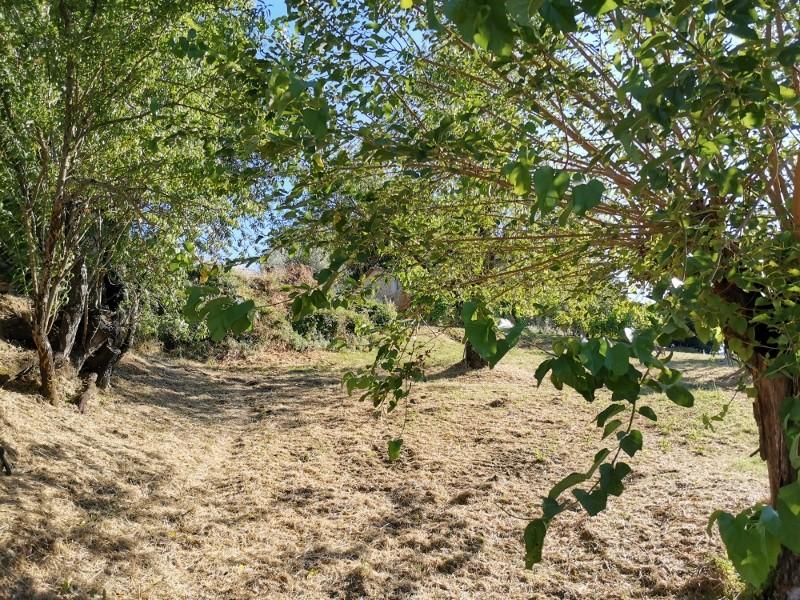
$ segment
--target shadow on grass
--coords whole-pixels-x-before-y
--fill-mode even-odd
[[[116,524],[136,522],[147,518],[151,511],[160,504],[158,490],[171,479],[171,474],[164,469],[161,460],[152,460],[118,446],[103,447],[100,461],[87,458],[81,446],[53,443],[41,443],[27,447],[27,453],[45,459],[46,464],[39,468],[26,469],[21,464],[13,475],[0,479],[0,513],[11,517],[3,522],[5,543],[0,556],[0,584],[4,588],[0,597],[16,599],[75,598],[104,597],[102,575],[83,579],[81,564],[50,570],[47,563],[58,558],[63,544],[80,546],[87,562],[105,564],[104,571],[128,569],[146,555],[140,549],[140,540],[116,528]],[[143,499],[133,498],[120,484],[133,480],[147,480],[155,492]],[[35,581],[28,570],[32,566],[46,574]],[[126,473],[123,481],[113,478],[115,473]]]
[[[300,417],[314,404],[312,390],[339,389],[341,378],[331,375],[323,375],[316,371],[276,369],[273,373],[251,372],[233,373],[209,367],[199,368],[193,365],[172,365],[153,360],[144,369],[140,366],[144,359],[138,359],[139,365],[127,362],[120,367],[115,391],[118,401],[151,406],[170,410],[184,417],[207,422],[212,421],[241,420],[243,411],[249,411],[254,419],[258,420],[272,416],[291,416]]]
[[[463,361],[460,361],[446,368],[427,376],[425,381],[434,381],[452,379],[471,373],[479,372],[484,369],[474,369],[470,367]]]
[[[323,542],[314,546],[294,559],[294,570],[309,572],[344,561],[356,566],[348,575],[332,584],[329,589],[330,597],[350,599],[375,597],[399,599],[412,597],[424,589],[430,576],[435,573],[453,575],[465,568],[478,556],[484,545],[483,538],[466,532],[464,519],[449,510],[442,510],[441,503],[431,494],[413,487],[407,487],[388,491],[392,506],[392,513],[376,516],[362,528],[357,542],[344,546]],[[389,561],[382,564],[380,590],[370,592],[369,579],[359,565],[368,563],[368,553],[371,549],[390,548],[394,545],[413,551],[414,560]],[[427,539],[421,540],[417,534],[422,530],[435,531]]]

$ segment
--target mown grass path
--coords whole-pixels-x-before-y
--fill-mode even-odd
[[[696,390],[699,405],[689,413],[653,396],[660,422],[647,426],[645,451],[632,462],[635,471],[626,494],[598,519],[567,513],[553,528],[545,550],[546,561],[532,573],[522,570],[521,532],[541,493],[571,470],[583,469],[599,446],[599,434],[590,421],[605,405],[591,406],[546,384],[537,390],[532,378],[533,351],[518,351],[496,370],[468,373],[446,367],[456,354],[446,346],[429,382],[415,388],[409,411],[376,420],[368,406],[346,396],[338,382],[343,369],[366,358],[359,354],[320,354],[310,357],[281,357],[249,363],[210,365],[151,355],[127,358],[113,392],[82,416],[66,405],[54,410],[23,391],[0,391],[1,441],[15,449],[16,476],[0,478],[0,598],[248,598],[718,598],[735,593],[716,538],[705,535],[705,521],[714,508],[738,509],[761,499],[765,492],[762,466],[747,458],[758,443],[747,400],[737,398],[726,421],[713,432],[703,429],[700,415],[715,413],[731,393],[722,385],[732,369],[691,354],[681,359],[706,381],[719,378],[721,383]],[[385,441],[399,434],[406,440],[400,461],[387,461]]]

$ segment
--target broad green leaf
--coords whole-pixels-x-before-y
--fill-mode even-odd
[[[524,532],[525,554],[525,565],[527,569],[531,569],[533,565],[541,562],[543,546],[547,528],[547,522],[543,519],[535,519],[527,525]]]
[[[779,516],[780,530],[775,534],[780,539],[782,544],[796,554],[800,554],[800,514],[795,513],[784,500],[780,500],[777,504],[777,512]]]
[[[605,363],[606,367],[616,376],[621,376],[627,373],[629,368],[630,348],[627,344],[618,343],[610,348],[606,354]]]
[[[800,480],[783,487],[779,490],[779,499],[787,508],[793,514],[798,517],[800,517]]]
[[[570,178],[569,174],[563,171],[558,172],[548,165],[537,168],[534,174],[534,185],[538,200],[538,207],[543,215],[550,213],[563,196],[569,184]]]
[[[602,490],[611,495],[620,496],[624,490],[623,479],[631,472],[631,468],[625,463],[620,462],[615,465],[607,464],[600,465],[600,485]]]
[[[539,11],[542,17],[555,32],[573,32],[577,30],[576,15],[576,10],[570,0],[544,0]]]
[[[390,460],[394,461],[398,459],[400,455],[401,449],[404,441],[400,438],[396,438],[398,439],[393,439],[388,442],[388,453]]]
[[[590,493],[580,489],[573,490],[573,494],[581,505],[590,516],[595,516],[604,510],[607,506],[608,494],[601,489],[597,489]]]
[[[683,407],[692,407],[694,404],[694,396],[683,384],[674,384],[666,389],[666,394],[668,398],[676,404]]]
[[[643,437],[641,432],[637,430],[632,430],[628,433],[621,432],[617,435],[620,439],[620,446],[625,453],[632,457],[636,454],[636,452],[642,449],[643,445]]]
[[[508,180],[512,184],[514,193],[521,196],[527,195],[531,190],[531,176],[530,171],[524,164],[516,163],[511,170],[508,176]]]
[[[731,338],[727,340],[727,342],[731,349],[742,362],[748,362],[753,355],[753,346],[737,338]]]
[[[605,188],[601,182],[595,179],[593,179],[587,183],[578,185],[574,187],[572,192],[573,206],[573,210],[577,215],[582,216],[589,210],[600,204]]]
[[[596,17],[604,14],[618,7],[618,4],[613,0],[581,0],[581,6],[584,12]]]
[[[564,478],[552,488],[548,496],[551,499],[556,500],[560,495],[562,493],[571,487],[582,483],[588,479],[587,475],[583,473],[573,472]]]
[[[523,26],[530,26],[532,17],[538,10],[545,0],[507,0],[506,5],[509,14],[516,23]]]
[[[734,517],[727,513],[719,513],[717,522],[722,539],[727,551],[728,556],[739,574],[746,582],[758,589],[764,585],[776,564],[781,548],[780,542],[769,532],[764,524],[751,519],[744,513]]]
[[[653,409],[648,406],[642,406],[638,408],[638,413],[649,420],[656,421],[658,420],[657,416]]]
[[[625,405],[618,403],[613,403],[610,405],[600,413],[596,416],[596,422],[598,427],[603,427],[609,418],[610,418],[625,410]]]
[[[320,140],[326,136],[328,132],[328,128],[327,124],[328,120],[328,112],[327,108],[319,109],[312,109],[310,108],[303,111],[302,115],[304,123],[310,132],[319,140]]]
[[[602,438],[605,439],[615,431],[622,425],[622,420],[614,419],[606,424],[604,429]]]

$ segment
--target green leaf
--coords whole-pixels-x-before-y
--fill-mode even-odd
[[[767,581],[771,572],[777,563],[781,548],[780,542],[767,529],[765,524],[751,519],[745,512],[735,517],[725,512],[718,514],[717,521],[718,527],[729,558],[743,580],[759,590]]]
[[[581,6],[584,12],[596,17],[604,14],[618,7],[617,3],[613,0],[581,0]]]
[[[582,216],[589,210],[600,204],[605,187],[600,181],[593,179],[587,183],[575,186],[572,192],[573,206],[573,210],[577,215]]]
[[[514,193],[521,196],[527,195],[531,190],[531,177],[530,170],[524,165],[520,163],[515,163],[508,176],[508,180],[512,184]]]
[[[515,346],[526,326],[524,321],[520,319],[514,325],[511,329],[506,332],[505,337],[497,342],[497,351],[494,355],[487,358],[489,363],[492,368]]]
[[[688,408],[694,406],[694,396],[683,384],[676,384],[666,388],[666,396],[677,405]]]
[[[390,461],[394,461],[399,458],[403,442],[402,438],[396,438],[398,439],[393,439],[388,442],[388,453]]]
[[[600,487],[608,494],[616,496],[620,496],[624,490],[623,480],[631,471],[630,466],[625,463],[620,462],[615,465],[607,464],[600,465]]]
[[[555,171],[551,166],[543,166],[536,169],[534,176],[534,185],[538,200],[538,207],[543,215],[551,212],[558,202],[563,196],[570,181],[570,177],[568,173]]]
[[[600,413],[596,416],[596,422],[598,427],[603,427],[609,418],[610,418],[625,410],[625,405],[618,403],[613,403],[610,405]]]
[[[507,0],[506,4],[508,13],[517,24],[524,26],[530,26],[532,16],[538,11],[544,0]]]
[[[400,0],[400,8],[405,9],[411,9],[413,6],[413,0]]]
[[[537,381],[537,385],[540,386],[543,380],[546,375],[551,369],[554,363],[553,359],[548,359],[540,363],[535,372],[534,376]]]
[[[255,307],[254,302],[251,300],[239,303],[233,303],[229,298],[221,298],[217,300],[226,300],[227,304],[221,303],[208,311],[207,317],[207,321],[211,337],[215,341],[221,341],[228,332],[238,335],[248,329],[252,324],[250,316]]]
[[[296,322],[311,314],[315,311],[315,306],[308,294],[302,294],[294,298],[291,306],[292,320]]]
[[[737,338],[731,337],[727,342],[731,349],[742,362],[748,362],[753,355],[753,346]]]
[[[525,555],[525,567],[530,570],[533,565],[541,562],[543,546],[548,524],[544,519],[536,519],[528,523],[524,531]]]
[[[616,376],[621,376],[627,373],[629,368],[630,348],[627,344],[618,343],[610,348],[607,352],[605,360],[606,367]]]
[[[462,315],[466,336],[470,343],[481,356],[485,357],[494,355],[497,350],[497,345],[493,321],[479,312],[477,303],[473,301],[469,301],[464,303],[462,310]]]
[[[327,107],[322,109],[306,109],[302,111],[303,122],[308,129],[314,136],[318,140],[324,139],[328,132],[327,124],[328,118],[328,112]]]
[[[785,486],[780,489],[778,497],[780,501],[784,503],[788,510],[794,515],[800,517],[800,480],[791,484]]]
[[[569,488],[584,482],[588,479],[587,475],[583,473],[574,472],[565,477],[550,490],[548,497],[555,500],[565,491]]]
[[[435,0],[426,0],[426,11],[427,25],[429,29],[439,32],[443,31],[443,28],[438,18],[436,13]]]
[[[800,554],[800,515],[796,514],[785,501],[779,500],[777,504],[777,513],[779,517],[780,529],[775,533],[783,545],[796,554]]]
[[[606,425],[604,429],[602,438],[605,439],[615,431],[622,425],[622,421],[617,419],[611,421]]]
[[[524,320],[518,320],[512,328],[506,333],[505,337],[498,339],[496,335],[496,327],[493,319],[484,313],[476,301],[469,301],[464,303],[462,310],[462,316],[467,339],[474,348],[489,364],[492,368],[514,347],[525,328]]]
[[[800,41],[796,41],[781,49],[778,55],[778,60],[783,67],[792,67],[797,61],[800,54]]]
[[[637,451],[641,450],[643,446],[643,434],[638,430],[632,430],[628,433],[620,432],[618,436],[620,442],[620,446],[623,451],[631,457],[635,455]]]
[[[654,421],[658,421],[657,416],[653,409],[648,406],[641,406],[638,410],[639,414],[648,419]]]
[[[229,331],[234,335],[239,335],[250,328],[252,325],[251,313],[255,310],[255,303],[251,300],[233,305],[224,312],[225,324]]]
[[[631,346],[633,354],[644,366],[651,366],[653,363],[653,359],[652,355],[654,347],[655,336],[654,332],[650,330],[639,332],[634,336]]]
[[[604,490],[598,489],[590,493],[583,490],[578,489],[573,491],[573,494],[581,505],[590,516],[595,516],[605,509],[607,505],[608,495]]]
[[[631,402],[635,402],[638,398],[641,392],[638,373],[632,366],[627,374],[623,377],[607,379],[605,383],[608,388],[612,391],[612,401],[625,400]]]
[[[576,11],[570,0],[545,0],[539,10],[540,13],[545,22],[549,24],[554,31],[559,32],[573,32],[577,30],[577,24],[575,19]]]
[[[188,322],[195,323],[199,321],[202,317],[198,312],[198,307],[206,296],[219,294],[219,289],[212,286],[191,286],[187,288],[187,299],[182,311],[183,316]]]
[[[565,510],[567,506],[566,504],[561,504],[556,500],[549,497],[543,498],[542,507],[543,517],[547,522]]]

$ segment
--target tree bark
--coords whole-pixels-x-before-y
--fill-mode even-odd
[[[41,385],[41,393],[49,400],[51,404],[55,404],[58,398],[56,384],[54,353],[47,333],[43,329],[43,325],[35,316],[32,325],[32,333],[37,352],[39,364]]]
[[[489,366],[488,361],[481,356],[474,348],[468,340],[465,344],[463,363],[470,369],[481,369]]]
[[[67,305],[63,307],[59,320],[55,360],[56,366],[60,366],[71,354],[77,337],[78,330],[84,315],[88,299],[88,280],[85,262],[81,259],[74,267],[69,299]]]
[[[769,478],[771,504],[776,507],[780,488],[796,481],[797,475],[790,462],[789,443],[780,418],[781,407],[786,398],[795,394],[793,380],[783,377],[763,378],[766,363],[763,357],[757,355],[753,360],[752,372],[757,395],[754,405],[754,411],[759,430],[761,458],[767,462]],[[774,579],[765,591],[763,596],[765,600],[800,600],[800,556],[784,549],[779,559],[774,575]]]
[[[764,593],[764,600],[800,600],[800,556],[796,555],[785,549],[779,558],[778,566],[776,568],[774,580]]]

